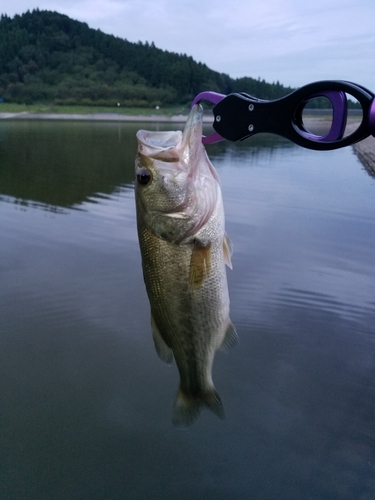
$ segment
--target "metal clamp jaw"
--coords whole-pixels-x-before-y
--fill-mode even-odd
[[[213,126],[215,133],[202,139],[207,144],[226,139],[233,141],[240,141],[262,132],[273,133],[284,137],[303,147],[315,150],[332,150],[350,145],[363,139],[371,134],[375,135],[375,102],[373,93],[361,86],[345,81],[320,81],[305,86],[280,99],[269,101],[258,99],[243,93],[234,93],[227,96],[211,92],[203,92],[194,99],[193,104],[203,100],[207,100],[215,104],[213,109],[214,119]],[[307,102],[316,97],[325,97],[329,99],[332,105],[333,115],[330,130],[325,134],[321,136],[314,135],[305,128],[303,121],[303,111]],[[361,123],[353,133],[344,137],[347,120],[347,101],[346,94],[353,96],[361,105],[363,114]]]

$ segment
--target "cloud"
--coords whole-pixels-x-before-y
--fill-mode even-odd
[[[209,0],[157,0],[38,0],[39,9],[55,10],[87,23],[89,26],[134,42],[141,41],[154,42],[156,46],[165,50],[191,55],[195,60],[205,63],[211,68],[235,77],[246,76],[260,77],[270,81],[277,81],[292,86],[298,86],[316,79],[341,78],[352,80],[374,89],[375,85],[375,37],[374,32],[375,0],[338,0],[307,2],[299,0],[271,0],[256,2],[245,0],[233,0],[229,2]],[[1,8],[9,15],[19,14],[35,7],[34,0],[13,0]]]

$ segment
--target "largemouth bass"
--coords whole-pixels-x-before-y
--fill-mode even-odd
[[[136,180],[135,184],[138,233],[141,253],[144,278],[151,308],[151,323],[153,338],[158,355],[164,362],[171,363],[174,357],[179,371],[180,385],[175,404],[172,421],[175,425],[181,427],[189,427],[203,407],[207,407],[220,417],[224,418],[223,404],[213,384],[211,372],[215,353],[218,349],[226,350],[237,342],[237,333],[229,318],[229,298],[225,265],[231,266],[231,243],[225,232],[224,211],[219,178],[207,155],[202,142],[202,107],[196,104],[191,110],[184,131],[164,132],[152,132],[141,130],[137,133],[138,149],[136,160]]]

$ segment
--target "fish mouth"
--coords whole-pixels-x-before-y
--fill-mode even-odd
[[[182,138],[182,131],[155,131],[139,130],[136,135],[138,142],[138,146],[143,148],[142,153],[148,156],[152,154],[156,154],[168,149],[175,147],[181,142]],[[146,153],[145,149],[149,150],[150,154]]]
[[[155,131],[139,130],[136,135],[138,142],[138,152],[150,158],[158,159],[164,161],[179,161],[180,157],[186,161],[189,159],[193,152],[198,151],[202,138],[202,128],[203,108],[199,103],[192,107],[183,131],[163,131],[165,132]]]

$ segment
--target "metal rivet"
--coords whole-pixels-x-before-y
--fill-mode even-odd
[[[219,122],[221,121],[221,116],[219,115],[216,116],[216,121]]]
[[[248,127],[249,132],[252,132],[254,129],[254,125],[250,124]]]
[[[254,110],[254,104],[250,104],[248,107],[248,108],[250,112]]]

